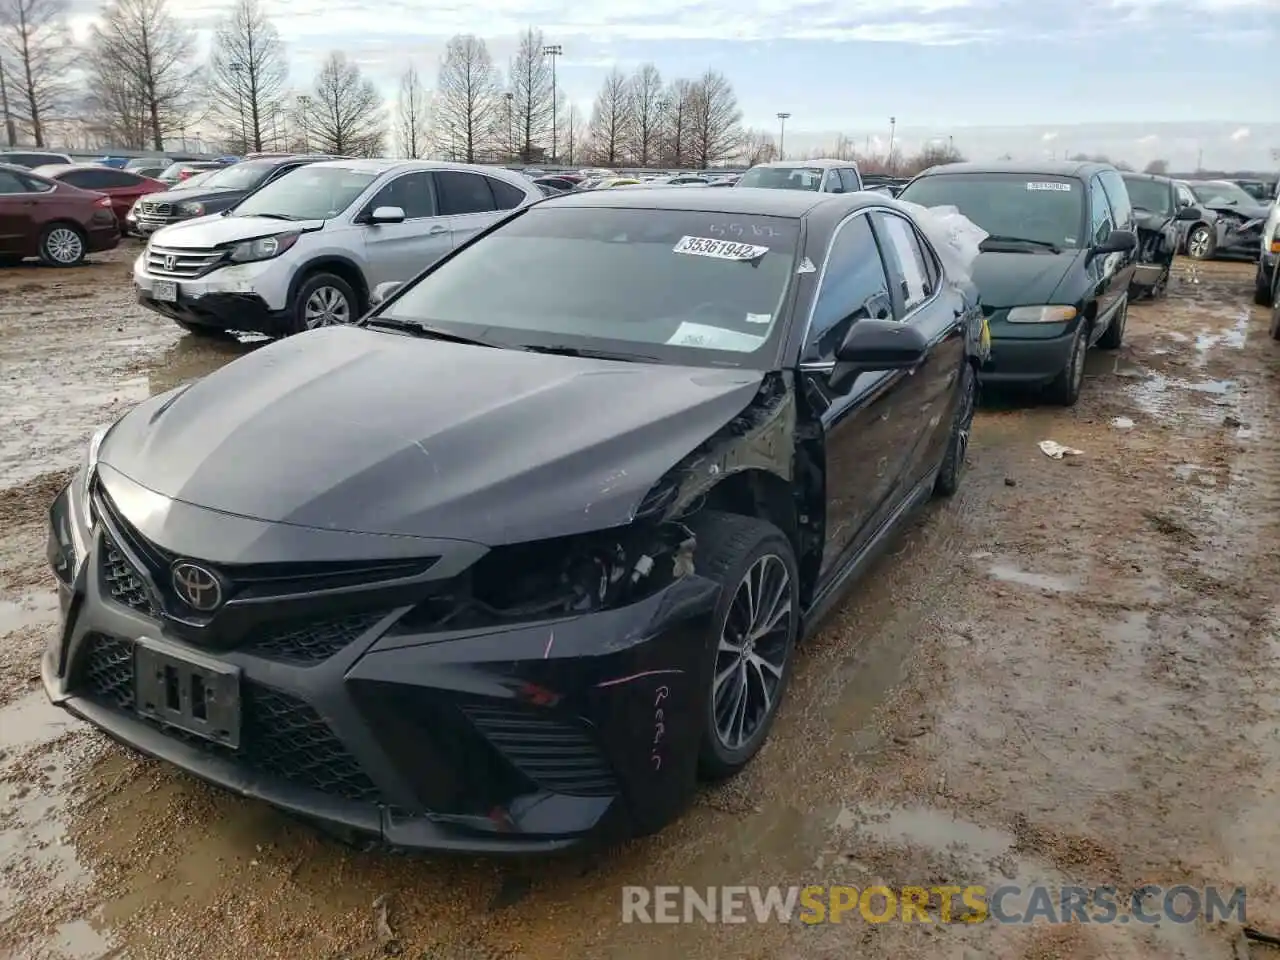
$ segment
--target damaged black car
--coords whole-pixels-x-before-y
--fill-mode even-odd
[[[1134,223],[1138,239],[1137,264],[1130,282],[1129,294],[1131,299],[1162,297],[1166,293],[1174,259],[1180,244],[1180,225],[1197,224],[1203,219],[1203,212],[1195,206],[1179,206],[1175,181],[1163,176],[1125,172],[1122,176],[1134,213]]]
[[[1263,227],[1268,215],[1268,205],[1254,198],[1234,182],[1216,181],[1185,181],[1199,205],[1216,216],[1216,231],[1206,236],[1210,246],[1202,252],[1193,248],[1193,238],[1188,236],[1188,253],[1201,260],[1216,257],[1240,257],[1255,261],[1258,257]]]
[[[953,275],[909,213],[888,198],[775,191],[671,190],[574,193],[521,210],[433,265],[352,326],[327,327],[268,345],[195,382],[145,401],[92,440],[85,463],[51,506],[47,557],[58,580],[65,627],[42,656],[43,685],[52,701],[138,750],[347,835],[397,847],[484,852],[542,852],[661,828],[689,802],[699,778],[733,775],[762,747],[786,690],[796,648],[916,505],[956,490],[964,466],[983,344],[981,311],[971,283]]]

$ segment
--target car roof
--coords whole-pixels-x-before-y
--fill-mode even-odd
[[[1168,183],[1173,183],[1173,179],[1163,175],[1145,173],[1133,171],[1121,171],[1121,175],[1125,179],[1141,180]]]
[[[856,161],[851,160],[847,161],[820,158],[809,160],[779,160],[763,162],[753,165],[752,169],[757,168],[828,168],[833,167],[848,168],[857,166]]]
[[[807,191],[775,190],[691,190],[686,187],[662,185],[651,189],[607,190],[575,192],[556,197],[556,208],[578,207],[589,208],[632,208],[666,210],[704,211],[728,214],[755,215],[801,218],[817,206],[837,199],[848,200],[861,197],[861,205],[882,204],[884,197],[877,194],[824,194]]]
[[[125,171],[99,164],[87,163],[73,163],[71,164],[49,164],[39,167],[42,176],[53,177],[63,173],[81,170],[105,170],[118,173],[123,172],[133,173],[133,171]]]
[[[319,161],[315,166],[339,168],[368,173],[378,176],[393,172],[454,170],[464,172],[483,172],[487,175],[499,173],[512,182],[532,183],[523,173],[512,171],[504,167],[431,160],[413,160],[378,158],[351,158],[345,159],[333,158]]]
[[[918,175],[922,177],[941,173],[954,174],[999,173],[1072,177],[1084,179],[1095,173],[1117,169],[1113,165],[1092,161],[1006,161],[984,162],[972,161],[941,164],[930,168]]]

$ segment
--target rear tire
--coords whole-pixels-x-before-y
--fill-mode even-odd
[[[1065,407],[1073,407],[1079,399],[1081,390],[1088,343],[1088,326],[1082,322],[1078,326],[1066,367],[1049,383],[1045,390],[1045,395],[1052,403]]]
[[[1254,303],[1261,306],[1267,306],[1272,304],[1271,285],[1264,273],[1261,262],[1259,262],[1255,279]],[[1276,271],[1280,273],[1280,265],[1277,264]]]
[[[1216,229],[1207,224],[1198,223],[1188,232],[1186,244],[1186,251],[1189,258],[1200,261],[1212,259],[1216,251],[1217,241]]]
[[[709,665],[698,768],[707,779],[724,779],[737,773],[755,756],[767,738],[788,684],[800,619],[798,570],[791,543],[777,527],[760,519],[715,511],[703,511],[692,525],[697,537],[695,564],[699,573],[721,584],[707,653]]]
[[[1098,346],[1103,349],[1112,350],[1118,349],[1122,346],[1127,320],[1127,312],[1129,304],[1127,295],[1124,301],[1113,317],[1108,327],[1098,341]]]
[[[959,488],[964,467],[968,443],[976,406],[977,392],[977,376],[972,365],[966,361],[963,368],[959,403],[953,420],[946,453],[934,484],[935,496],[946,497],[954,495]]]
[[[298,333],[333,325],[347,325],[359,318],[359,300],[351,286],[342,277],[326,272],[320,272],[308,276],[300,285],[295,296],[293,307],[293,332]]]
[[[41,234],[39,248],[41,261],[50,266],[61,267],[76,267],[84,261],[87,251],[87,243],[83,231],[76,225],[64,222],[49,224]]]

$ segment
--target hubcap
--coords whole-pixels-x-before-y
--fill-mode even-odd
[[[68,228],[57,228],[50,233],[47,243],[48,254],[55,262],[67,264],[76,262],[82,254],[83,245],[79,236],[75,231]]]
[[[774,709],[785,666],[793,618],[790,575],[786,564],[775,554],[767,554],[755,561],[736,589],[719,640],[713,677],[712,706],[717,737],[722,745],[731,750],[740,749],[758,733]]]
[[[1209,244],[1209,234],[1207,228],[1200,228],[1193,232],[1188,244],[1190,254],[1195,257],[1203,257],[1207,252]]]
[[[333,287],[323,286],[315,289],[308,298],[304,307],[304,322],[308,328],[316,328],[322,326],[349,323],[351,311],[349,302],[343,292]]]
[[[1078,336],[1072,356],[1072,385],[1079,385],[1082,381],[1083,375],[1085,348],[1085,337],[1083,332]]]

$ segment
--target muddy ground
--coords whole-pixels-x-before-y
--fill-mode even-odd
[[[1181,265],[1168,301],[1133,307],[1124,349],[1091,355],[1083,401],[1071,411],[997,397],[979,413],[963,493],[926,511],[801,654],[788,701],[768,747],[740,779],[704,793],[684,818],[661,835],[615,849],[539,864],[393,856],[352,851],[272,812],[129,753],[46,705],[38,688],[37,653],[56,624],[53,590],[43,562],[43,510],[93,430],[148,394],[218,367],[253,345],[200,342],[130,302],[127,248],[74,271],[27,269],[0,271],[0,820],[0,955],[18,958],[352,958],[379,954],[372,903],[383,895],[404,956],[440,960],[516,958],[1052,958],[1231,958],[1234,929],[1220,924],[1009,926],[985,924],[638,925],[619,922],[623,884],[919,884],[1246,885],[1250,924],[1280,932],[1280,725],[1280,424],[1280,345],[1268,340],[1262,310],[1249,308],[1250,267]],[[1049,438],[1083,453],[1054,461],[1036,447]]]

